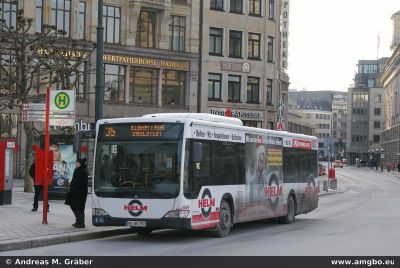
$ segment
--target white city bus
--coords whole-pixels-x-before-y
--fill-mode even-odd
[[[285,223],[293,222],[297,214],[309,212],[318,207],[318,190],[317,139],[311,136],[247,127],[238,119],[206,114],[176,113],[178,114],[154,114],[136,118],[103,119],[97,122],[92,204],[93,208],[92,222],[96,226],[129,226],[140,234],[149,234],[156,229],[214,229],[216,236],[225,237],[235,223],[276,217]]]

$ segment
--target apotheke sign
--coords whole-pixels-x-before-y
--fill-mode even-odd
[[[260,121],[263,120],[263,113],[258,111],[243,110],[227,108],[210,108],[209,112],[211,114],[237,118],[245,120],[256,120]]]

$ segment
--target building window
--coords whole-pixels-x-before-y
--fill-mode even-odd
[[[213,10],[220,11],[224,11],[224,0],[210,0],[210,9]]]
[[[131,66],[130,70],[129,93],[129,102],[132,103],[157,104],[157,87],[158,77],[156,69],[146,68]]]
[[[210,28],[210,32],[209,49],[209,54],[211,55],[215,55],[222,56],[222,52],[223,36],[223,30],[219,28]]]
[[[4,0],[0,2],[1,12],[1,17],[4,21],[4,22],[7,27],[12,27],[16,28],[17,7],[17,3],[13,1],[8,0]]]
[[[274,122],[268,121],[267,122],[267,129],[273,130],[274,128]]]
[[[57,31],[63,31],[66,33],[61,35],[64,37],[69,36],[70,32],[70,23],[71,5],[71,1],[69,0],[60,0],[56,1],[52,0],[51,15],[51,25],[55,25],[57,29]]]
[[[156,23],[157,15],[155,12],[143,11],[145,10],[141,11],[138,26],[136,40],[136,45],[140,47],[149,48],[155,48],[156,46]]]
[[[170,50],[177,51],[185,51],[185,42],[186,22],[186,17],[180,16],[171,16],[171,21],[169,26],[170,36]]]
[[[15,84],[10,78],[9,80],[9,75],[6,73],[15,73],[16,69],[16,59],[14,55],[6,54],[0,54],[0,96],[4,94],[4,95],[8,95],[10,90],[11,89],[15,89]]]
[[[121,17],[121,12],[119,7],[105,5],[103,8],[103,16],[104,36],[104,40],[106,43],[115,44],[119,44],[120,42]]]
[[[243,12],[243,0],[230,0],[230,11],[231,13],[235,13],[242,14]]]
[[[359,66],[359,70],[358,72],[362,74],[362,73],[365,74],[371,74],[378,73],[378,66],[375,64],[360,64]]]
[[[373,135],[373,143],[379,143],[380,141],[380,135]]]
[[[375,95],[374,98],[374,103],[381,103],[381,95]]]
[[[77,67],[78,71],[71,76],[70,80],[73,84],[74,82],[73,88],[75,88],[76,92],[76,98],[79,100],[85,100],[86,98],[86,92],[85,85],[88,83],[85,83],[85,79],[87,78],[85,74],[86,73],[85,70],[87,67],[87,63],[83,63],[78,66]],[[78,78],[76,78],[76,75],[78,75]]]
[[[374,111],[374,115],[376,116],[380,116],[381,114],[381,108],[375,108]]]
[[[125,66],[119,65],[108,64],[104,64],[104,85],[105,89],[104,98],[105,101],[116,102],[123,102],[125,95]]]
[[[261,16],[261,0],[249,0],[249,15],[256,16]]]
[[[36,0],[35,18],[35,32],[39,32],[38,33],[42,32],[42,20],[43,0]]]
[[[266,104],[269,105],[273,105],[272,95],[274,94],[272,94],[273,86],[273,80],[271,79],[267,79],[267,85],[266,100]]]
[[[186,79],[186,72],[181,71],[169,70],[163,70],[162,93],[162,103],[169,105],[177,105],[181,106],[185,105]]]
[[[274,60],[274,37],[268,36],[268,41],[267,45],[268,51],[268,62],[273,62]]]
[[[248,77],[247,82],[247,102],[250,103],[259,103],[259,81],[260,79],[256,77]]]
[[[234,31],[232,29],[229,33],[229,56],[231,57],[240,58],[242,54],[242,32],[238,31]]]
[[[363,102],[367,103],[368,101],[368,93],[359,92],[353,95],[353,102],[357,102],[361,103]]]
[[[82,40],[85,39],[85,35],[86,31],[85,32],[86,20],[86,2],[80,1],[79,0],[78,13],[78,18],[77,22],[78,30],[78,38]]]
[[[371,88],[375,87],[375,79],[368,79],[367,84],[368,82],[368,88]]]
[[[222,78],[221,74],[209,73],[208,84],[208,99],[211,100],[221,100],[221,90]]]
[[[249,33],[248,42],[248,58],[250,59],[254,59],[259,60],[260,58],[260,51],[261,35],[259,34],[253,33]]]
[[[376,129],[380,129],[381,127],[381,122],[379,121],[374,121],[374,128]]]
[[[232,75],[228,75],[228,101],[233,102],[240,102],[240,92],[241,82],[241,78],[240,76]]]
[[[275,17],[275,0],[269,0],[269,13],[268,18],[270,19],[274,19]]]
[[[253,127],[258,128],[262,128],[262,122],[258,121],[248,120],[242,120],[243,124],[243,126]]]
[[[16,138],[17,136],[18,122],[18,115],[16,114],[6,114],[2,113],[1,115],[0,113],[0,138]]]

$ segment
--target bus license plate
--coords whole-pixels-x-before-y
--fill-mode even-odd
[[[127,226],[134,227],[146,227],[146,221],[128,221],[127,224]]]

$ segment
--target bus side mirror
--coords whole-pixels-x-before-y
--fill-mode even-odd
[[[193,142],[192,145],[192,163],[198,163],[203,161],[203,144],[200,142]]]

